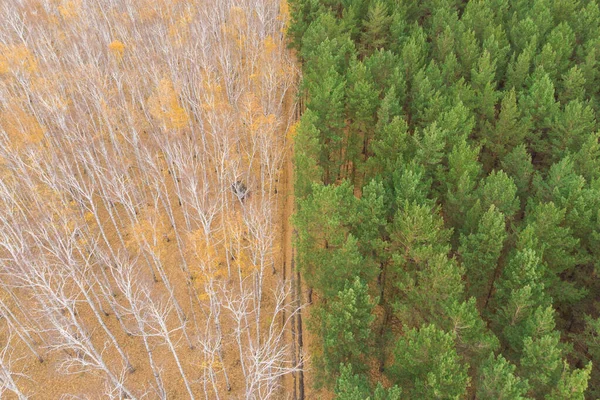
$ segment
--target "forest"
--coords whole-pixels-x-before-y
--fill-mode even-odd
[[[286,33],[303,71],[298,95],[303,113],[294,135],[296,261],[307,289],[311,365],[315,390],[311,398],[364,399],[597,399],[600,395],[600,150],[597,117],[600,107],[600,7],[596,0],[289,0],[291,22]]]
[[[600,399],[600,125],[600,3],[595,0],[0,0],[0,399],[108,399],[571,400]]]
[[[290,265],[283,258],[283,236],[290,236],[282,221],[283,204],[287,204],[285,170],[289,152],[288,132],[293,123],[298,68],[284,38],[288,5],[278,0],[0,0],[0,399],[255,399],[284,398],[291,378],[303,366],[295,354],[290,329],[301,307],[291,298],[294,290]]]

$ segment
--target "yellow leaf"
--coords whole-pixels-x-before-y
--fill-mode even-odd
[[[118,40],[114,40],[108,45],[109,49],[114,56],[119,60],[121,60],[123,56],[126,47],[125,44]]]
[[[11,71],[21,71],[34,72],[38,69],[36,60],[27,47],[23,44],[19,45],[13,46],[6,46],[0,45],[0,74],[5,74]]]
[[[165,128],[172,129],[180,129],[187,125],[189,118],[187,112],[179,104],[177,94],[170,79],[162,79],[154,94],[149,99],[150,112],[152,116],[161,122]]]
[[[271,54],[272,53],[276,50],[278,46],[277,45],[274,41],[272,36],[270,35],[268,36],[267,36],[264,42],[265,50],[267,54]]]
[[[67,0],[62,2],[61,6],[58,6],[58,10],[60,14],[65,20],[69,20],[74,19],[78,16],[81,5],[81,0]]]

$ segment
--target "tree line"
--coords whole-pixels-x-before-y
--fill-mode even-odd
[[[597,0],[494,0],[488,1],[418,0],[290,0],[291,23],[287,31],[290,44],[296,51],[304,72],[299,93],[306,106],[295,136],[295,181],[298,266],[310,291],[311,313],[309,325],[317,341],[312,355],[318,386],[332,391],[341,399],[582,399],[600,396],[600,334],[598,273],[600,265],[600,151],[597,114],[600,110],[600,9]]]

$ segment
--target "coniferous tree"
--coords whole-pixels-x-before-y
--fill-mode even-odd
[[[559,275],[575,267],[581,260],[578,249],[579,240],[574,237],[571,230],[565,226],[566,209],[557,207],[552,201],[547,203],[539,203],[531,207],[526,220],[533,236],[535,237],[533,248],[542,256],[542,261],[547,267],[544,280],[548,293],[556,302],[571,303],[580,299],[585,293],[583,289],[576,288],[573,283],[561,279]]]
[[[526,325],[538,307],[546,307],[551,303],[545,292],[544,279],[545,271],[540,257],[532,249],[522,249],[513,255],[500,278],[495,282],[496,288],[495,302],[497,308],[495,320],[502,333],[503,340],[516,352],[520,351],[526,330]]]
[[[403,388],[409,398],[417,398],[426,400],[443,398],[450,399],[460,399],[465,395],[469,381],[467,373],[468,366],[462,363],[454,347],[454,336],[450,333],[445,332],[434,325],[425,325],[418,329],[414,328],[399,339],[394,352],[394,364],[390,367],[388,375]]]
[[[340,365],[340,375],[336,382],[335,389],[336,398],[340,400],[361,400],[369,398],[370,394],[370,391],[368,379],[363,374],[354,374],[351,365]]]
[[[449,259],[443,254],[430,256],[416,265],[397,256],[393,256],[388,280],[394,285],[395,300],[392,304],[397,317],[406,326],[417,326],[423,323],[438,321],[446,315],[446,309],[452,306],[463,297],[463,283],[461,279],[463,271],[453,259]]]
[[[501,355],[495,356],[492,353],[482,366],[477,386],[477,397],[483,399],[514,400],[524,400],[529,399],[526,395],[528,391],[528,383],[515,374],[516,366],[512,364]]]
[[[469,283],[469,294],[477,298],[482,305],[486,303],[490,293],[497,266],[507,235],[505,226],[506,224],[504,215],[496,209],[495,205],[492,204],[488,210],[484,214],[478,224],[476,231],[468,235],[461,235],[459,251],[461,258]]]
[[[320,141],[321,133],[316,125],[317,117],[311,110],[307,110],[302,120],[298,125],[296,130],[296,134],[294,138],[296,147],[294,154],[295,179],[294,184],[295,196],[300,199],[309,195],[312,189],[313,183],[322,181],[323,171],[321,166],[318,162],[322,151],[321,149],[322,145]]]
[[[350,65],[348,72],[347,107],[347,116],[351,121],[349,125],[354,134],[348,136],[345,154],[347,161],[352,164],[352,174],[355,182],[357,171],[364,174],[365,168],[364,164],[369,154],[370,143],[373,139],[377,111],[380,101],[379,97],[380,93],[372,83],[372,79],[364,63],[357,61]]]
[[[407,82],[412,82],[414,76],[426,63],[426,58],[428,51],[427,38],[423,29],[419,25],[415,24],[411,30],[411,33],[404,46],[401,51],[402,64]]]
[[[549,132],[549,140],[551,147],[551,156],[557,161],[569,154],[578,151],[582,146],[585,135],[596,130],[596,122],[594,113],[592,109],[588,104],[584,104],[579,100],[571,100],[565,105],[564,110],[557,114],[554,128]]]
[[[519,209],[519,202],[517,196],[517,188],[513,180],[503,171],[492,171],[485,179],[480,192],[480,198],[482,209],[487,210],[492,204],[509,220],[513,218],[515,214]]]
[[[291,19],[287,33],[290,43],[290,45],[299,50],[302,46],[302,40],[306,31],[312,23],[315,20],[322,14],[323,10],[322,6],[318,0],[290,0],[289,3]]]
[[[440,318],[439,324],[444,330],[456,333],[456,349],[461,358],[470,365],[472,371],[477,371],[483,362],[489,354],[497,350],[500,344],[498,338],[487,327],[487,323],[481,316],[476,305],[475,298],[472,297],[466,301],[454,300],[450,305],[445,307],[444,313]]]
[[[575,65],[566,73],[562,76],[559,97],[562,104],[565,104],[573,100],[584,101],[585,97],[585,92],[586,82],[584,74],[579,66]]]
[[[570,366],[564,361],[563,372],[557,385],[552,390],[550,394],[546,398],[549,400],[559,400],[563,399],[584,400],[586,389],[587,389],[592,368],[592,363],[588,363],[585,368],[581,369],[571,370]]]
[[[542,68],[538,68],[530,78],[529,90],[523,94],[519,101],[525,117],[530,120],[534,129],[529,132],[529,136],[526,139],[530,147],[538,156],[541,163],[548,163],[548,156],[550,153],[550,144],[547,139],[549,133],[553,128],[560,111],[559,103],[555,99],[555,87],[549,75]]]
[[[384,47],[388,41],[390,36],[389,33],[390,26],[392,19],[387,8],[387,5],[382,0],[375,0],[370,2],[367,14],[362,28],[361,37],[361,52],[364,57],[376,50]]]
[[[345,365],[340,367],[340,376],[337,381],[335,389],[336,399],[341,400],[401,400],[401,389],[396,386],[386,389],[379,382],[373,392],[370,388],[370,384],[364,375],[358,374],[354,374],[350,365]]]
[[[576,172],[585,178],[587,182],[593,182],[600,177],[600,131],[595,132],[586,133],[582,139],[583,144],[580,149],[573,156]]]
[[[549,395],[555,385],[559,382],[563,368],[562,351],[560,343],[560,335],[556,330],[536,338],[528,337],[524,339],[523,346],[523,355],[520,362],[519,373],[530,383],[530,394],[535,398],[543,398]]]
[[[449,225],[453,227],[458,231],[462,231],[465,223],[467,213],[473,206],[476,200],[476,193],[475,191],[481,170],[481,165],[478,161],[479,148],[474,148],[466,143],[466,141],[462,141],[460,144],[456,145],[448,156],[448,166],[449,170],[444,179],[446,183],[447,188],[445,209],[448,210]]]
[[[526,203],[526,200],[529,193],[534,173],[534,169],[531,156],[528,152],[525,145],[523,144],[516,147],[504,157],[501,163],[501,168],[506,174],[512,178],[517,188],[517,194],[520,199],[520,208],[523,209]]]
[[[534,35],[525,37],[530,41],[529,45],[521,51],[513,54],[513,59],[509,64],[506,76],[506,85],[507,89],[514,89],[518,94],[523,90],[532,66],[533,57],[537,43],[537,39]],[[515,54],[517,54],[516,59]]]
[[[408,132],[408,126],[405,120],[400,117],[394,117],[389,123],[382,126],[377,132],[377,136],[373,141],[371,146],[373,154],[367,161],[368,168],[372,175],[379,175],[384,179],[389,180],[394,172],[401,168],[405,160],[403,155],[409,151],[412,147],[410,142],[411,138]]]
[[[495,77],[496,73],[496,67],[495,62],[488,51],[484,51],[481,55],[477,63],[476,67],[471,70],[471,85],[474,90],[476,105],[476,112],[478,116],[479,131],[485,132],[491,129],[491,125],[496,113],[495,109],[498,96],[496,89]]]
[[[528,136],[527,121],[523,120],[516,100],[516,91],[513,89],[504,95],[501,104],[501,108],[497,120],[493,129],[489,129],[483,139],[486,151],[487,158],[484,162],[484,166],[491,168],[495,167],[498,159],[502,160],[518,145],[522,143],[524,138]]]
[[[370,268],[364,268],[363,259],[359,251],[357,239],[350,233],[350,226],[354,220],[356,213],[357,200],[354,196],[350,184],[346,183],[339,186],[324,186],[313,184],[312,193],[304,199],[298,202],[298,212],[295,218],[295,223],[299,230],[297,239],[299,267],[303,272],[309,286],[315,289],[326,298],[331,298],[344,288],[344,282],[357,276],[361,276],[368,281],[376,275],[376,269]]]
[[[599,392],[600,372],[596,367],[596,363],[600,356],[600,318],[593,319],[589,316],[585,316],[585,329],[579,334],[575,335],[576,339],[585,347],[585,353],[580,357],[586,360],[590,360],[594,363],[591,370],[589,383],[590,389],[590,394],[592,398],[597,397]]]
[[[340,365],[345,364],[351,366],[353,371],[362,372],[367,371],[367,358],[369,354],[371,331],[371,326],[375,318],[373,311],[374,304],[368,293],[368,288],[358,277],[351,281],[347,281],[342,290],[326,304],[321,307],[319,316],[320,322],[319,332],[323,342],[323,353],[317,362],[323,373],[320,378],[323,382],[327,382],[338,377],[340,373]]]
[[[342,146],[344,135],[343,130],[345,126],[344,117],[344,99],[346,87],[346,81],[332,66],[326,73],[320,85],[308,87],[310,109],[317,110],[315,113],[318,117],[315,123],[319,128],[320,135],[321,149],[319,160],[319,165],[324,169],[323,178],[323,183],[328,184],[335,182],[339,176],[342,163]]]

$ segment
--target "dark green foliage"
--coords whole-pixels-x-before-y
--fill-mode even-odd
[[[352,281],[346,281],[344,288],[328,303],[323,305],[319,310],[320,327],[318,331],[323,341],[323,355],[317,359],[316,363],[321,367],[323,375],[319,378],[325,380],[338,378],[341,364],[347,364],[359,372],[365,372],[367,368],[366,361],[370,346],[371,326],[375,317],[372,313],[374,305],[369,295],[367,286],[357,278]]]
[[[394,217],[393,223],[388,226],[388,230],[390,237],[390,248],[398,257],[402,257],[410,262],[417,263],[428,260],[433,256],[440,254],[446,254],[449,250],[448,241],[451,235],[451,231],[444,229],[444,223],[439,214],[439,210],[437,207],[432,209],[431,206],[419,204],[416,201],[410,202],[407,200],[398,204],[398,209]]]
[[[405,71],[403,71],[407,81],[411,81],[416,73],[418,71],[426,64],[426,57],[429,50],[425,33],[421,27],[415,24],[411,30],[411,34],[410,34],[401,50],[400,54],[402,62],[401,63]]]
[[[507,175],[504,171],[494,171],[486,177],[479,197],[484,210],[493,205],[508,219],[512,218],[519,209],[519,203],[516,195],[517,193],[517,187],[512,178]]]
[[[396,210],[405,204],[406,202],[413,203],[433,205],[435,201],[428,199],[431,188],[431,181],[425,178],[425,169],[422,165],[414,164],[406,164],[401,168],[396,169],[392,174],[391,178],[393,189],[392,198],[395,199],[394,209]]]
[[[502,170],[512,178],[517,188],[517,194],[521,201],[521,207],[523,207],[532,182],[532,179],[534,175],[534,167],[532,163],[531,155],[527,151],[525,145],[520,145],[516,147],[502,159],[501,166]]]
[[[374,261],[372,262],[380,261],[385,245],[385,228],[387,223],[386,218],[385,190],[382,182],[373,180],[363,189],[363,195],[359,202],[357,215],[360,220],[356,224],[356,235],[359,241],[359,246],[363,255],[367,257],[365,262]]]
[[[471,70],[471,84],[475,94],[476,108],[480,130],[484,132],[491,129],[491,125],[495,118],[496,111],[495,108],[499,94],[496,90],[495,76],[496,68],[495,61],[491,59],[490,54],[486,49],[480,57],[476,67]]]
[[[371,143],[371,149],[373,156],[368,159],[366,163],[370,172],[373,176],[378,174],[385,178],[389,179],[394,172],[402,167],[404,160],[403,154],[408,152],[411,147],[411,138],[408,133],[408,125],[401,117],[394,117],[391,121],[378,129],[377,136]]]
[[[298,260],[308,284],[315,289],[326,298],[332,298],[343,288],[346,280],[351,280],[358,275],[369,281],[377,271],[365,267],[362,256],[359,251],[357,239],[350,233],[350,227],[356,215],[357,200],[353,195],[350,185],[346,183],[339,186],[324,186],[313,184],[311,194],[299,202],[295,223],[299,231],[297,240],[298,252]]]
[[[477,370],[486,357],[492,352],[498,349],[499,345],[498,338],[488,329],[486,324],[481,317],[476,306],[475,298],[471,297],[468,301],[453,301],[444,311],[444,319],[438,324],[448,331],[453,331],[456,335],[456,348],[458,353],[473,369]]]
[[[488,210],[482,217],[475,232],[468,235],[461,235],[459,251],[466,274],[469,281],[469,294],[477,298],[484,305],[491,290],[492,282],[503,247],[507,235],[505,227],[506,224],[504,214],[496,209],[496,206],[492,204]]]
[[[344,121],[344,99],[346,87],[346,81],[332,66],[325,74],[319,86],[310,85],[307,89],[309,93],[310,104],[313,109],[320,110],[314,113],[318,116],[314,124],[318,127],[320,143],[323,145],[320,147],[319,162],[323,168],[324,172],[323,182],[327,184],[331,183],[337,180],[342,162],[342,148]]]
[[[329,361],[319,367],[328,378],[326,386],[341,398],[396,398],[400,395],[377,386],[375,366],[403,390],[403,398],[579,399],[600,394],[600,375],[587,361],[600,362],[594,347],[598,315],[595,305],[600,289],[596,279],[600,269],[600,147],[597,118],[600,112],[600,7],[596,0],[291,0],[292,19],[288,35],[302,62],[303,78],[299,91],[306,108],[295,137],[297,261],[306,284],[318,294],[314,317],[334,327],[333,306],[348,283],[359,277],[364,291],[380,297],[371,314],[370,336],[358,356],[333,357],[350,350],[334,350],[337,339],[319,337],[315,346]]]
[[[596,123],[593,109],[579,100],[571,100],[565,105],[564,110],[557,115],[554,129],[550,133],[549,140],[552,147],[551,154],[555,160],[559,160],[569,154],[577,151],[582,147],[586,135],[596,130]]]
[[[543,398],[550,393],[559,380],[563,369],[562,350],[560,343],[560,333],[553,331],[537,338],[527,337],[524,341],[523,355],[521,359],[519,372],[523,377],[527,379],[530,385],[530,393],[535,398]]]
[[[573,158],[575,165],[576,172],[583,176],[587,182],[591,182],[599,178],[600,178],[600,132],[589,132],[582,139],[583,143],[580,150],[574,154]]]
[[[311,110],[307,110],[297,128],[297,133],[295,137],[295,141],[297,149],[294,154],[295,180],[294,184],[295,194],[297,198],[304,198],[309,195],[312,189],[312,183],[321,182],[323,174],[322,167],[318,162],[321,156],[322,146],[320,139],[321,134],[316,124],[318,118]]]
[[[336,383],[335,389],[336,399],[341,400],[401,400],[401,390],[396,386],[386,389],[379,382],[374,391],[370,390],[370,384],[364,375],[360,374],[353,374],[351,365],[344,365],[340,367],[341,374]]]
[[[448,156],[448,166],[449,170],[444,179],[447,188],[445,196],[446,200],[445,207],[448,224],[458,230],[461,231],[467,215],[467,211],[471,209],[477,199],[475,190],[481,170],[481,166],[478,161],[479,149],[470,147],[465,141],[454,147]]]
[[[526,48],[519,52],[513,53],[512,61],[508,65],[506,77],[506,88],[509,90],[513,89],[519,92],[523,89],[532,67],[532,60],[537,42],[535,37],[528,36],[531,41]]]
[[[549,294],[555,301],[571,303],[576,301],[584,295],[583,291],[575,287],[572,283],[560,279],[559,275],[574,268],[582,258],[579,252],[579,240],[574,237],[570,228],[565,227],[565,221],[566,209],[557,207],[552,201],[547,203],[538,203],[530,208],[527,219],[528,225],[535,240],[533,247],[542,257],[542,261],[547,267],[544,281]]]
[[[524,249],[518,251],[512,256],[501,277],[496,282],[496,323],[504,341],[515,353],[521,350],[524,334],[527,330],[527,324],[538,308],[548,306],[551,301],[545,293],[544,279],[545,269],[539,256],[532,249]]]
[[[600,318],[594,319],[586,315],[585,322],[585,328],[580,334],[576,335],[578,341],[583,347],[584,351],[581,357],[584,360],[593,360],[595,361],[600,359]],[[591,388],[590,392],[592,398],[597,398],[600,394],[599,387],[600,389],[600,371],[596,368],[594,363],[594,367],[591,372],[590,386]]]
[[[571,68],[567,73],[563,75],[561,88],[559,96],[561,103],[565,104],[573,100],[584,101],[585,97],[585,92],[586,82],[585,77],[581,69],[576,65]]]
[[[354,134],[350,135],[349,134],[345,157],[348,162],[352,163],[354,177],[356,171],[364,172],[365,168],[364,165],[366,160],[370,155],[371,142],[374,138],[376,122],[375,122],[380,101],[380,95],[366,66],[360,62],[356,62],[351,64],[347,74],[348,79],[347,98],[347,118],[351,120],[350,128]]]
[[[515,375],[515,367],[501,355],[495,357],[492,353],[482,366],[477,387],[477,397],[481,399],[514,400],[524,400],[529,399],[525,396],[528,390],[528,382]]]
[[[368,55],[376,50],[384,47],[390,38],[389,31],[392,17],[389,13],[387,5],[383,1],[375,0],[370,2],[366,18],[363,24],[363,28],[361,34],[361,53],[364,55]]]
[[[541,162],[545,162],[550,154],[551,145],[548,139],[548,134],[553,128],[560,110],[560,105],[555,99],[555,90],[554,85],[549,75],[542,69],[537,70],[529,79],[529,89],[523,93],[519,101],[525,116],[531,123],[533,128],[526,139],[527,143],[536,154]]]
[[[290,41],[290,46],[300,49],[305,32],[311,25],[323,12],[323,8],[319,0],[289,0],[288,2],[290,9],[291,22],[287,34]]]
[[[340,365],[340,376],[337,380],[335,390],[336,398],[340,400],[363,400],[369,398],[370,392],[368,379],[363,374],[353,374],[352,365]]]
[[[502,100],[499,115],[494,127],[485,130],[483,140],[487,157],[486,163],[494,168],[498,159],[502,160],[517,146],[528,136],[528,125],[527,121],[523,119],[516,100],[516,95],[514,89],[506,93]]]
[[[570,370],[568,363],[563,360],[563,372],[557,385],[555,385],[550,393],[546,398],[549,400],[560,400],[564,399],[583,400],[585,399],[585,393],[588,386],[588,382],[590,378],[592,367],[592,363],[588,363],[584,369]]]
[[[439,321],[444,315],[446,308],[462,297],[462,286],[461,275],[462,271],[455,261],[442,254],[433,256],[417,265],[411,263],[394,255],[392,264],[389,269],[390,279],[395,287],[397,293],[393,304],[397,317],[409,326],[417,326],[424,322],[430,322]]]
[[[408,398],[421,399],[461,399],[466,393],[469,378],[467,374],[468,366],[462,363],[455,349],[455,336],[439,329],[432,325],[426,325],[418,329],[412,329],[399,339],[394,352],[394,364],[390,367],[389,376],[403,388]]]

